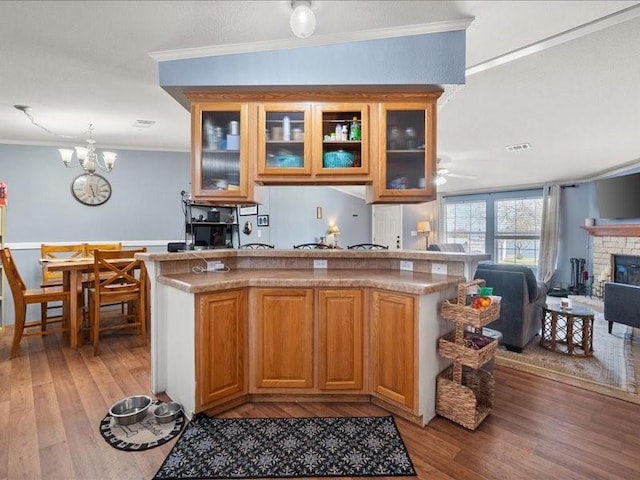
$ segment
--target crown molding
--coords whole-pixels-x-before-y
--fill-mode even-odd
[[[469,67],[466,69],[465,74],[468,77],[505,64],[562,44],[630,20],[640,16],[640,4],[638,4],[600,18],[552,36],[545,39]]]
[[[149,52],[149,56],[158,62],[237,54],[304,47],[321,46],[344,43],[400,37],[461,30],[466,30],[475,18],[471,17],[462,19],[424,24],[410,25],[377,29],[312,36],[305,39],[293,38],[237,44],[208,46]]]

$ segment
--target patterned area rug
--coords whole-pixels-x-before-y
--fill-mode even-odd
[[[100,424],[100,432],[104,439],[114,448],[126,451],[139,451],[154,448],[167,442],[178,435],[185,423],[185,418],[182,413],[173,421],[161,424],[156,422],[153,412],[162,402],[155,399],[149,408],[145,417],[139,422],[128,425],[118,425],[112,416],[108,414],[104,417]]]
[[[198,413],[189,424],[156,474],[155,479],[179,479],[321,477],[350,476],[416,476],[413,465],[392,417],[272,418],[231,419],[223,418],[211,418]]]
[[[638,388],[640,376],[640,330],[620,324],[614,324],[612,334],[608,334],[608,323],[604,320],[600,303],[584,304],[596,312],[594,323],[594,334],[593,339],[594,353],[592,357],[577,357],[550,351],[539,346],[540,337],[536,336],[525,348],[521,355],[501,348],[496,352],[496,364],[505,366],[555,380],[589,390],[636,403],[640,403]],[[574,298],[574,304],[578,304]]]

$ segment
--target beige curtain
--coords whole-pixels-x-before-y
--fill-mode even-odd
[[[556,270],[557,266],[560,214],[560,186],[557,184],[548,184],[544,186],[541,237],[538,264],[538,279],[548,284]]]

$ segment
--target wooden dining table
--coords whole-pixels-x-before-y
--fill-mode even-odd
[[[68,319],[69,323],[69,340],[71,348],[78,348],[81,344],[82,337],[81,333],[82,329],[84,288],[85,274],[93,274],[94,262],[94,257],[76,257],[72,259],[40,259],[41,263],[46,263],[47,268],[52,271],[58,271],[63,273],[63,289],[70,291],[70,299],[68,304],[65,308],[64,313]],[[115,263],[128,263],[132,261],[132,257],[125,259],[116,259],[111,261]]]

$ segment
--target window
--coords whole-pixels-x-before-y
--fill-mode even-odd
[[[526,265],[536,272],[540,242],[542,215],[542,189],[449,196],[443,197],[443,225],[444,238],[438,241],[449,243],[462,243],[468,253],[490,253],[494,262]]]
[[[486,235],[486,202],[482,201],[476,201],[473,202],[447,203],[445,216],[446,226],[445,230],[446,234],[446,243],[461,243],[467,253],[485,253]]]
[[[495,232],[494,237],[496,257],[498,263],[522,264],[533,268],[537,267],[541,228],[542,208],[542,198],[517,198],[519,199],[495,200]]]

